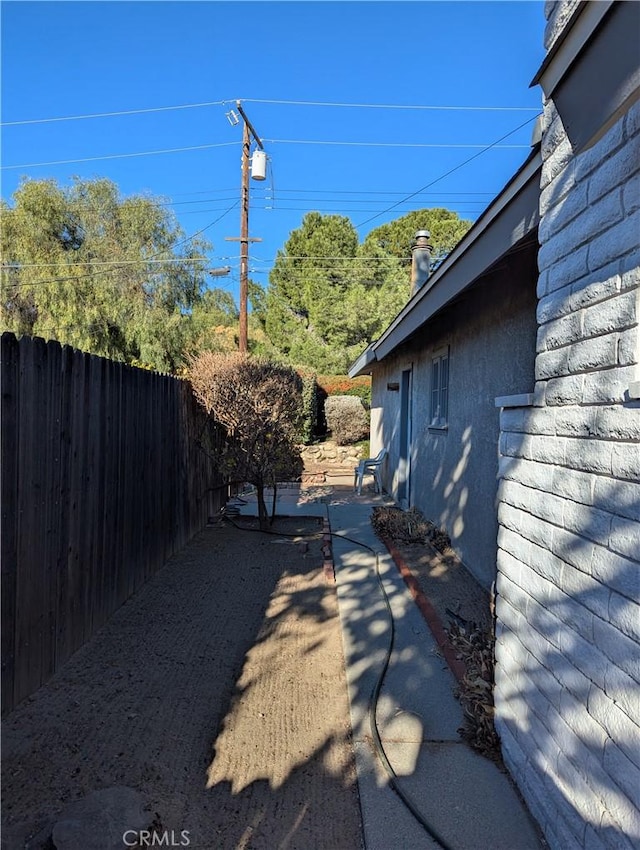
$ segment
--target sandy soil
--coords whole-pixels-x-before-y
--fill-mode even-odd
[[[208,527],[151,579],[55,677],[9,715],[3,725],[2,781],[3,791],[2,850],[21,850],[38,832],[45,837],[65,804],[97,789],[124,784],[144,793],[156,830],[188,831],[191,848],[356,850],[361,847],[361,828],[335,590],[323,581],[320,535],[307,548],[289,538],[246,532],[225,524]],[[282,520],[278,530],[293,533],[319,529],[312,520]],[[40,839],[26,846],[47,846]]]
[[[421,588],[437,612],[443,625],[447,628],[454,618],[453,614],[488,631],[491,627],[490,596],[452,551],[442,554],[432,547],[430,543],[420,544],[410,544],[394,541],[394,545],[418,581]]]

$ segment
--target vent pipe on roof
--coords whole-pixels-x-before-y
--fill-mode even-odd
[[[429,230],[420,230],[416,232],[412,248],[411,296],[415,295],[418,290],[426,283],[430,273],[430,266],[433,250],[433,246],[429,244],[430,234]]]

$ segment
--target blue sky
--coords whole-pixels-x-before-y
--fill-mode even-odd
[[[231,276],[213,281],[238,296],[238,243],[224,241],[240,234],[241,125],[232,127],[224,116],[240,99],[269,156],[268,180],[251,183],[250,234],[264,241],[251,245],[250,276],[265,285],[272,260],[309,209],[349,216],[363,239],[372,228],[419,207],[444,206],[473,221],[526,158],[535,115],[541,108],[541,90],[528,87],[543,58],[543,2],[269,2],[27,2],[4,0],[2,7],[2,197],[9,200],[23,176],[68,182],[72,176],[112,178],[124,195],[146,192],[163,198],[188,235],[202,229],[212,244],[211,265],[233,267]],[[136,114],[89,118],[76,116],[128,111]],[[407,201],[397,202],[427,185],[428,189]],[[500,146],[479,152],[509,133]],[[75,120],[14,123],[68,117]],[[59,160],[88,160],[48,165]],[[176,148],[196,149],[154,154]]]

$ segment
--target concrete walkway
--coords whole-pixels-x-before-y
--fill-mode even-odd
[[[349,477],[334,477],[329,485],[280,491],[277,514],[304,514],[328,517],[333,535],[333,551],[366,850],[435,850],[443,847],[452,850],[540,850],[544,845],[510,778],[495,765],[466,746],[456,731],[462,724],[462,710],[454,695],[456,682],[388,552],[373,532],[370,520],[373,505],[390,503],[367,488],[360,497],[354,494]],[[377,703],[376,724],[387,760],[397,779],[391,780],[376,749],[370,714],[374,695],[386,661],[392,630],[394,645]],[[376,568],[376,554],[379,573],[390,607],[381,591]],[[241,512],[252,513],[255,507],[250,499]],[[435,840],[417,818],[421,818],[440,841]],[[391,788],[394,782],[405,800]]]

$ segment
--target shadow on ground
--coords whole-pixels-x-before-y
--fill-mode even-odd
[[[21,850],[37,834],[40,847],[64,805],[96,789],[125,784],[143,793],[156,831],[189,832],[189,846],[214,850],[230,848],[352,848],[360,846],[361,832],[335,590],[323,583],[320,536],[306,550],[290,540],[219,525],[208,528],[152,578],[56,676],[6,718],[3,729],[3,850]],[[286,532],[309,530],[309,521],[297,520]]]

